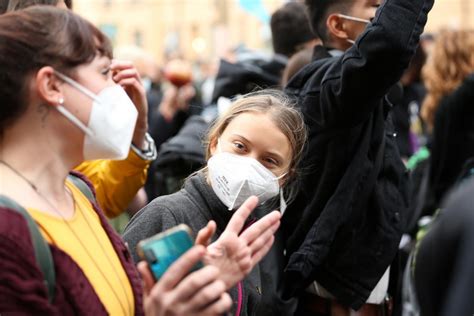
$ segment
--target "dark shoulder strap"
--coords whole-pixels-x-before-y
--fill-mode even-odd
[[[36,223],[29,213],[24,208],[14,201],[6,196],[0,195],[0,206],[16,211],[23,216],[27,223],[34,249],[36,261],[44,276],[44,281],[48,292],[49,302],[52,303],[55,295],[55,275],[54,264],[49,246],[40,232]]]
[[[73,174],[69,174],[68,177],[69,180],[83,193],[90,202],[94,204],[96,203],[96,199],[92,191],[87,184],[87,183],[77,176]]]

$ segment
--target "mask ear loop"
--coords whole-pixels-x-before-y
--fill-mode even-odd
[[[280,187],[279,192],[280,190],[280,210],[282,217],[287,208],[287,204],[284,197],[283,188]],[[279,180],[285,177],[288,173],[289,172],[285,172],[285,173],[277,177],[274,178],[277,180]]]
[[[287,204],[284,197],[283,189],[281,187],[280,190],[280,210],[282,217],[285,212],[287,208]]]
[[[338,17],[349,20],[356,22],[364,23],[366,24],[370,24],[371,22],[372,21],[368,20],[351,16],[346,15],[342,14],[337,14]],[[346,39],[347,42],[353,45],[354,43],[355,45],[355,40],[350,39]]]
[[[60,98],[57,106],[56,107],[57,110],[72,123],[78,127],[80,129],[86,134],[91,137],[94,135],[93,131],[89,128],[83,123],[75,116],[64,107],[64,99]]]
[[[349,20],[362,23],[369,24],[372,22],[369,20],[356,17],[346,15],[342,14],[337,14],[338,17]]]
[[[67,76],[57,71],[55,71],[55,74],[60,78],[67,83],[80,91],[89,97],[93,100],[99,102],[96,95],[92,92],[83,86]]]

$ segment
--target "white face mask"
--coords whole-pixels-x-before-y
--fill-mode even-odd
[[[279,179],[285,176],[285,174],[279,177],[275,177],[273,173],[266,168],[256,160],[252,158],[225,152],[221,152],[212,156],[208,161],[208,168],[211,185],[214,191],[221,201],[227,206],[229,210],[234,210],[241,206],[249,196],[258,196],[260,205],[261,204],[278,195],[280,191]],[[286,208],[286,204],[281,206]]]
[[[337,14],[338,17],[345,19],[366,24],[370,24],[371,22],[370,20],[359,18],[347,15],[341,14]],[[351,44],[355,44],[355,40],[347,39],[345,40]]]
[[[92,99],[93,103],[88,125],[86,126],[62,105],[57,106],[57,110],[85,133],[84,147],[83,151],[85,160],[104,159],[124,159],[128,156],[138,114],[134,105],[122,87],[116,85],[104,88],[100,93],[96,95],[86,88],[72,79],[60,73],[56,72],[57,76]]]

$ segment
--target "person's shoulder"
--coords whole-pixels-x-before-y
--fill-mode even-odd
[[[144,209],[149,209],[172,212],[173,213],[179,213],[184,211],[189,208],[192,203],[189,197],[184,189],[171,194],[158,197],[151,201]]]
[[[463,223],[468,223],[474,225],[474,213],[472,207],[474,204],[474,177],[461,183],[457,189],[450,193],[444,204],[444,208],[443,215],[451,217],[452,216],[458,217]]]
[[[0,248],[2,249],[0,257],[6,260],[6,256],[12,255],[10,259],[17,260],[15,259],[23,257],[23,260],[27,260],[32,263],[34,260],[33,252],[34,252],[30,231],[26,219],[19,213],[7,207],[0,206]],[[9,251],[15,252],[13,254]]]
[[[285,92],[291,96],[304,96],[309,93],[320,90],[324,80],[329,77],[333,78],[337,74],[331,75],[329,74],[335,71],[331,68],[336,62],[337,58],[329,58],[315,59],[310,63],[306,65],[297,73],[290,80],[285,88]]]
[[[23,232],[28,232],[28,228],[27,223],[24,217],[19,213],[7,207],[0,206],[0,235],[3,238],[7,238],[16,239],[16,237],[24,237]],[[25,235],[28,236],[28,234]]]
[[[153,200],[136,214],[132,218],[127,226],[131,226],[136,222],[142,222],[153,223],[172,220],[179,221],[184,217],[186,210],[190,209],[191,202],[183,190],[178,191],[178,192],[168,195],[158,197]]]

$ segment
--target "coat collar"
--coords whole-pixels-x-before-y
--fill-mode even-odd
[[[321,45],[317,45],[314,47],[312,59],[313,61],[321,59],[330,58],[332,57],[330,53],[329,52],[330,49],[327,48]]]
[[[227,208],[220,200],[214,192],[212,188],[207,181],[205,171],[201,171],[186,180],[184,188],[186,192],[190,194],[192,199],[194,200],[199,207],[201,212],[207,217],[215,221],[217,225],[217,231],[218,233],[223,231],[233,214],[233,212],[228,210]]]

